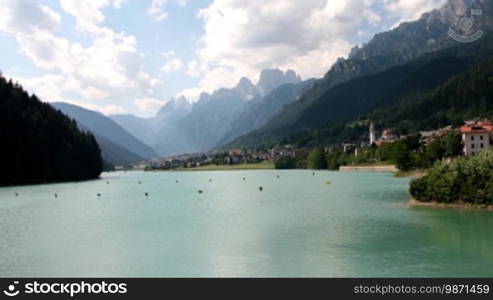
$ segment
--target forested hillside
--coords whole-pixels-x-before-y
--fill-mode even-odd
[[[453,124],[460,124],[465,119],[480,117],[481,118],[493,118],[493,56],[477,65],[471,70],[452,79],[431,92],[412,96],[403,99],[394,106],[383,110],[376,111],[372,117],[377,119],[383,124],[395,127],[401,132],[405,132],[437,128]]]
[[[75,122],[49,105],[41,102],[35,95],[30,95],[19,85],[0,77],[0,185],[5,185],[82,180],[93,179],[99,177],[103,166],[100,149],[93,135],[82,131],[78,128]]]
[[[284,143],[293,143],[299,146],[312,146],[352,141],[363,141],[368,138],[368,127],[370,120],[374,122],[378,128],[394,128],[396,133],[403,135],[420,131],[437,129],[450,125],[461,125],[465,120],[477,118],[493,118],[493,56],[474,66],[471,70],[452,78],[432,91],[407,96],[400,99],[393,104],[381,107],[363,115],[352,121],[344,123],[339,123],[302,132],[293,135],[285,139]]]

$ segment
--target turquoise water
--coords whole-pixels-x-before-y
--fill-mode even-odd
[[[138,172],[104,174],[102,180],[76,183],[0,188],[0,277],[187,277],[191,276],[240,277],[451,277],[493,276],[493,216],[491,212],[412,208],[406,207],[408,179],[398,179],[387,173],[341,173],[302,171],[237,171],[221,172],[146,173]]]

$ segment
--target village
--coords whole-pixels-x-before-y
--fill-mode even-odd
[[[167,170],[183,168],[195,168],[210,165],[228,165],[251,164],[258,164],[264,162],[273,162],[283,157],[292,157],[307,156],[308,150],[304,149],[296,149],[291,146],[287,145],[285,146],[273,148],[265,151],[257,150],[235,149],[227,151],[214,150],[204,153],[188,154],[170,157],[162,159],[154,159],[148,162],[145,166],[149,170],[153,170],[158,169]]]
[[[421,138],[420,143],[425,146],[428,145],[437,139],[451,132],[458,132],[462,135],[463,149],[463,154],[467,156],[473,156],[486,149],[489,149],[493,138],[493,121],[476,119],[478,120],[473,120],[467,121],[461,126],[449,126],[433,131],[421,131],[419,134]],[[391,129],[384,130],[381,137],[377,140],[373,122],[370,128],[370,144],[378,147],[385,143],[393,143],[406,137],[399,137],[395,135]]]
[[[234,149],[230,150],[214,150],[203,153],[187,154],[151,160],[139,165],[133,167],[133,169],[158,170],[170,170],[202,167],[210,165],[228,165],[257,164],[265,162],[275,162],[282,158],[292,158],[307,157],[311,149],[301,148],[296,148],[290,145],[285,145],[265,150]],[[493,121],[476,119],[467,121],[461,126],[449,126],[436,130],[419,132],[420,140],[420,145],[426,146],[449,133],[454,132],[461,134],[463,146],[463,155],[468,156],[473,156],[486,149],[490,148],[493,137]],[[339,149],[348,154],[354,153],[354,156],[358,156],[364,149],[381,147],[387,144],[392,144],[404,140],[407,136],[399,136],[391,129],[384,129],[379,136],[375,127],[371,122],[367,141],[359,143],[345,143],[324,148],[325,153],[330,153]]]

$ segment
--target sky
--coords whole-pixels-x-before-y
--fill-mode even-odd
[[[256,82],[261,71],[268,68],[293,69],[304,79],[322,77],[339,57],[346,57],[352,47],[370,40],[374,34],[391,29],[401,22],[417,19],[422,13],[441,6],[445,0],[186,0],[0,0],[2,15],[0,22],[0,69],[3,75],[21,83],[25,89],[47,102],[61,101],[71,103],[107,114],[133,114],[143,117],[151,117],[171,98],[184,96],[192,102],[196,101],[201,93],[234,86],[244,76]]]

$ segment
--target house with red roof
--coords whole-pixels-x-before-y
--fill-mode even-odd
[[[475,155],[484,150],[490,148],[493,135],[493,123],[488,121],[478,121],[476,122],[468,122],[464,125],[459,128],[461,132],[464,145],[464,154],[467,156],[471,156]]]

